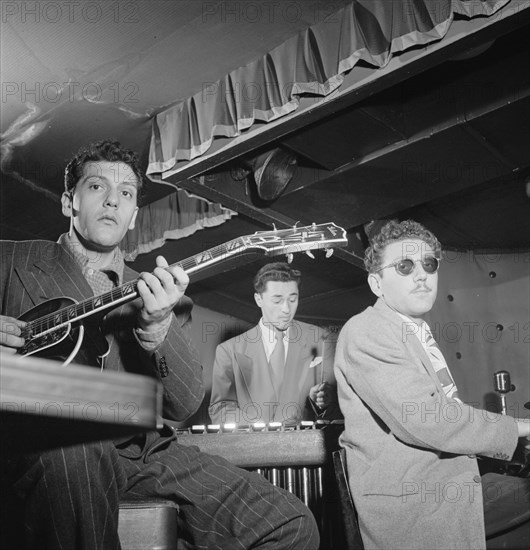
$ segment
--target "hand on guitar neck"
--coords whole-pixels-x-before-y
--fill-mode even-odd
[[[138,293],[144,303],[138,313],[138,323],[140,328],[148,332],[160,330],[167,325],[167,319],[171,314],[173,309],[183,296],[189,283],[189,277],[183,269],[177,265],[169,266],[164,257],[158,256],[156,260],[157,266],[152,274],[145,272],[140,275],[137,285]]]
[[[184,294],[189,283],[189,278],[185,271],[178,265],[168,266],[167,262],[163,256],[158,256],[156,260],[157,268],[151,273],[140,273],[137,284],[137,290],[142,302],[142,306],[138,312],[138,327],[148,332],[154,332],[170,326],[167,320],[173,310]],[[0,314],[0,353],[14,354],[24,346],[25,341],[23,331],[27,324],[25,321],[5,316]]]
[[[108,312],[111,306],[128,301],[136,297],[140,297],[137,317],[137,327],[148,333],[157,333],[157,338],[163,339],[169,329],[171,312],[184,295],[190,279],[185,271],[178,265],[169,266],[163,257],[159,256],[156,260],[157,266],[152,273],[141,273],[138,279],[132,284],[126,284],[105,295],[97,296],[79,303],[69,298],[63,297],[47,300],[24,313],[20,319],[2,316],[2,327],[0,331],[0,342],[7,353],[19,353],[23,355],[37,355],[60,361],[66,366],[76,357],[83,345],[83,353],[77,358],[82,363],[100,367],[101,359],[108,354],[108,344],[100,329],[101,316]]]

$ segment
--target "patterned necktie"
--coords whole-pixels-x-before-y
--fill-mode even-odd
[[[269,361],[272,371],[274,385],[276,390],[278,391],[283,380],[285,363],[285,348],[282,331],[274,330],[276,340],[276,344],[270,357]]]
[[[457,388],[441,351],[437,343],[431,333],[427,329],[426,334],[426,339],[427,353],[444,391],[447,397],[461,401],[459,397]]]

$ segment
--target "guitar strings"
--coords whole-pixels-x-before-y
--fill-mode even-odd
[[[138,296],[137,289],[137,285],[138,279],[125,283],[105,293],[68,306],[57,311],[28,322],[22,333],[27,337],[33,335],[38,335],[74,321],[79,317],[91,310],[96,310],[101,306],[109,306],[120,298],[127,297],[131,300]],[[202,254],[184,260],[173,264],[181,267],[186,271],[198,265],[197,260],[199,257],[204,259],[204,253],[213,258],[219,253],[229,249],[227,246],[242,240],[242,238],[238,238],[223,245],[219,245],[206,251]]]
[[[24,337],[35,336],[66,324],[73,322],[79,317],[91,310],[103,309],[121,298],[127,297],[131,300],[138,296],[137,287],[138,278],[136,280],[122,284],[108,292],[71,305],[47,315],[29,322],[23,330]],[[200,266],[208,259],[216,259],[225,252],[231,256],[237,253],[244,254],[248,248],[243,237],[239,237],[227,243],[216,246],[190,258],[185,259],[172,265],[180,266],[185,271],[189,271],[194,267]],[[278,245],[284,245],[284,238],[298,235],[303,231],[313,240],[316,232],[322,238],[323,234],[315,231],[317,227],[302,227],[270,232],[260,232],[245,238],[250,239],[273,233]]]

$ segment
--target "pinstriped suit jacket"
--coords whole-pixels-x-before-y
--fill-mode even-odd
[[[341,437],[341,444],[346,450],[350,489],[359,515],[359,522],[365,548],[418,549],[485,549],[485,536],[481,485],[475,454],[507,459],[512,456],[517,444],[517,428],[513,418],[499,415],[493,417],[469,406],[447,398],[429,359],[418,338],[408,330],[401,318],[379,299],[374,306],[351,318],[340,333],[335,356],[335,373],[337,378],[339,403],[345,418],[345,430]]]
[[[161,380],[164,390],[164,400],[163,413],[166,418],[182,421],[195,412],[201,403],[204,395],[201,366],[189,333],[191,301],[187,297],[178,304],[176,313],[165,341],[155,352],[147,352],[136,342],[132,330],[135,325],[138,300],[116,308],[106,316],[103,331],[109,343],[110,351],[105,368],[156,377]],[[52,241],[0,241],[0,314],[17,318],[27,310],[49,299],[64,296],[80,301],[92,297],[93,293],[79,266],[63,247]],[[124,273],[124,281],[134,280],[138,274],[126,266]]]

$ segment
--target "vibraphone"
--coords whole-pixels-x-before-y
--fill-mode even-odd
[[[196,445],[204,452],[221,456],[238,466],[259,473],[264,476],[274,485],[284,488],[300,498],[312,512],[319,527],[321,538],[321,550],[341,548],[343,540],[342,524],[337,524],[341,517],[332,467],[331,452],[338,448],[338,438],[344,427],[342,421],[320,421],[314,422],[303,422],[293,425],[278,423],[258,423],[244,426],[232,424],[216,425],[200,425],[185,429],[176,429],[179,443],[186,445]]]

